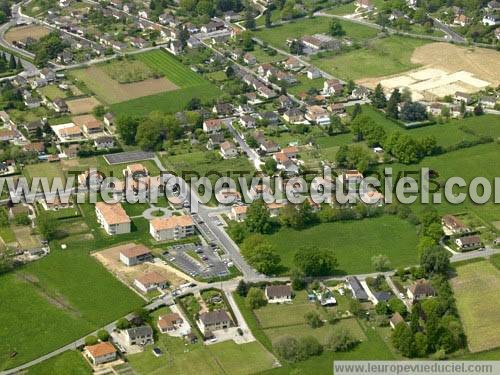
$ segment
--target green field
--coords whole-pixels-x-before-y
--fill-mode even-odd
[[[346,80],[351,79],[355,80],[363,78],[375,77],[388,75],[406,71],[419,66],[415,64],[412,64],[410,60],[414,49],[429,42],[423,40],[417,39],[406,38],[398,36],[392,36],[386,38],[371,41],[365,46],[356,50],[329,57],[317,58],[312,58],[312,63],[321,69],[335,76]]]
[[[416,250],[417,238],[416,227],[394,216],[383,216],[375,218],[365,219],[361,221],[346,221],[320,224],[300,231],[287,228],[282,229],[274,234],[265,236],[277,250],[282,260],[282,264],[289,269],[293,267],[293,259],[296,249],[302,246],[316,246],[329,249],[336,255],[339,264],[335,274],[355,274],[375,272],[370,260],[373,255],[385,254],[390,259],[392,268],[417,264],[418,260]]]
[[[0,309],[0,318],[3,322],[0,328],[0,368],[4,369],[21,364],[71,342],[141,306],[143,301],[116,279],[95,260],[89,256],[86,242],[80,239],[78,247],[73,247],[69,241],[67,250],[60,250],[59,243],[52,243],[52,250],[50,255],[38,261],[31,263],[17,271],[0,276],[0,300],[9,302],[9,307]],[[9,357],[13,351],[18,352],[14,358]]]
[[[62,374],[81,375],[86,375],[92,373],[91,367],[80,352],[72,351],[67,351],[59,355],[29,368],[27,374],[30,375]]]
[[[500,271],[487,261],[467,263],[456,267],[457,276],[451,279],[451,283],[456,299],[457,308],[467,336],[468,347],[471,352],[479,352],[495,348],[500,346],[500,337],[498,333],[500,329],[500,316],[498,312],[500,308]]]
[[[278,48],[287,50],[286,44],[286,40],[292,37],[297,38],[318,33],[327,33],[332,18],[324,17],[315,17],[313,18],[304,18],[292,21],[288,23],[270,28],[256,30],[254,36]],[[342,27],[346,33],[346,37],[350,38],[354,41],[363,41],[375,37],[378,31],[369,27],[342,20],[338,20]],[[354,65],[351,61],[349,65]]]
[[[67,93],[55,85],[48,85],[50,86],[46,86],[39,89],[42,95],[46,96],[48,99],[53,100],[56,98],[65,98],[67,97]]]
[[[115,60],[111,62],[103,64],[102,68],[112,79],[121,83],[129,83],[142,81],[151,78],[155,77],[155,70],[150,68],[150,67],[140,60],[128,58],[123,60]]]

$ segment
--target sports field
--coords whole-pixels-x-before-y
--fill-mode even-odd
[[[417,240],[417,228],[405,221],[393,216],[383,216],[381,217],[365,219],[360,221],[347,221],[319,224],[304,230],[295,230],[287,228],[281,229],[276,233],[266,237],[277,250],[284,266],[290,269],[293,267],[293,259],[296,249],[302,246],[316,246],[331,250],[338,260],[338,269],[335,274],[357,274],[375,272],[370,260],[374,255],[383,254],[387,256],[391,262],[391,267],[395,268],[403,266],[410,266],[418,263],[418,258],[416,250]]]
[[[493,266],[490,262],[486,261],[474,262],[458,266],[456,269],[457,276],[451,279],[451,283],[456,299],[457,308],[461,319],[463,323],[468,342],[468,347],[471,352],[477,352],[491,349],[500,346],[500,337],[498,333],[500,330],[500,300],[498,297],[500,294],[500,271]]]

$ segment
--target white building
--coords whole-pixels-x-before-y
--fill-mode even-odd
[[[129,233],[131,229],[130,230],[131,221],[129,217],[123,208],[120,203],[113,204],[109,204],[102,202],[97,202],[95,205],[95,209],[97,220],[103,229],[110,235],[115,235],[120,234]]]

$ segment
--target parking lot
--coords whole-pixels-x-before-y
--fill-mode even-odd
[[[223,259],[218,255],[216,246],[204,246],[200,244],[194,244],[190,243],[171,246],[162,254],[164,258],[186,273],[193,277],[209,278],[228,275],[229,272],[227,264],[228,260]]]

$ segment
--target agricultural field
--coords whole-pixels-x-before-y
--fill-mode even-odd
[[[5,369],[28,361],[66,344],[116,319],[141,306],[143,301],[106,271],[102,266],[88,255],[88,247],[81,247],[82,241],[80,238],[80,247],[75,247],[63,240],[69,247],[65,250],[60,250],[58,242],[53,243],[53,249],[50,255],[19,270],[0,276],[0,300],[9,301],[9,309],[0,309],[0,317],[4,323],[0,326],[0,334],[4,339],[0,343],[0,368]],[[14,358],[9,357],[14,350],[18,353]],[[110,305],[109,300],[115,301]]]
[[[474,353],[491,349],[500,346],[500,338],[498,334],[500,327],[500,315],[497,313],[500,308],[500,300],[497,298],[500,293],[500,271],[489,262],[485,260],[476,262],[467,263],[456,267],[456,276],[451,279],[451,283],[454,293],[459,314],[462,321],[467,338],[469,350]]]
[[[156,72],[141,61],[133,58],[124,58],[126,59],[116,60],[103,64],[101,68],[114,80],[121,84],[138,82],[152,78],[156,78]]]
[[[393,268],[418,264],[418,258],[416,250],[417,240],[417,228],[409,223],[393,216],[383,216],[359,221],[345,221],[319,224],[300,231],[284,228],[266,238],[276,249],[281,258],[282,263],[289,271],[293,266],[294,250],[302,246],[316,246],[330,249],[336,256],[339,264],[335,274],[341,275],[348,274],[357,274],[375,272],[370,260],[374,255],[383,254],[388,257]]]
[[[28,25],[22,26],[14,27],[8,30],[5,34],[5,40],[10,43],[16,41],[20,41],[30,37],[37,40],[44,36],[48,35],[50,33],[50,29],[44,26],[36,25]]]
[[[298,38],[305,35],[310,35],[318,33],[327,33],[331,20],[329,17],[315,17],[313,18],[304,18],[292,21],[288,23],[265,29],[260,29],[254,32],[255,37],[264,41],[275,47],[282,49],[287,50],[286,40],[291,37]],[[360,42],[375,37],[378,31],[372,28],[347,21],[339,20],[339,22],[346,33],[346,37],[350,38],[354,41]]]
[[[363,78],[376,77],[388,75],[406,71],[420,66],[411,60],[414,49],[427,43],[425,40],[406,38],[398,36],[391,36],[385,38],[373,40],[366,43],[366,45],[359,49],[339,54],[335,54],[330,57],[317,58],[313,57],[311,62],[319,68],[337,77],[347,80],[358,80]]]

